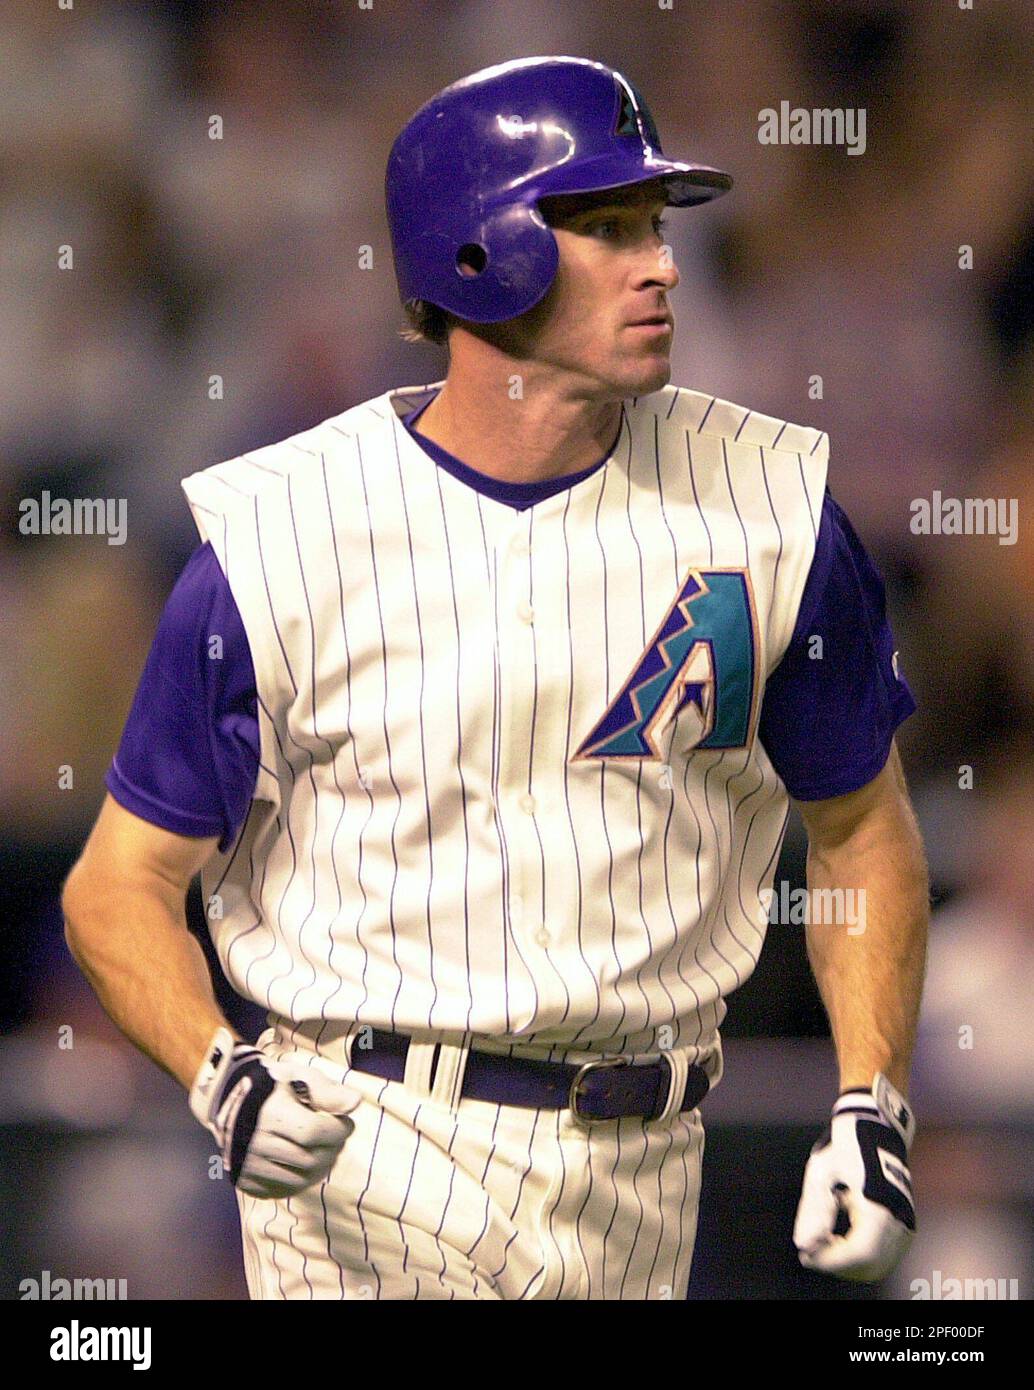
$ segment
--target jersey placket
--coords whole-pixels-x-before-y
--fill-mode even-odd
[[[539,694],[538,722],[532,719],[536,701],[537,640],[542,620],[534,605],[531,509],[519,512],[502,529],[497,542],[499,659],[500,663],[500,722],[498,752],[499,814],[505,827],[509,894],[507,905],[510,933],[534,985],[535,1010],[539,1017],[552,1010],[556,970],[546,959],[553,939],[542,914],[543,849],[536,817],[538,803],[531,777],[534,760],[535,723],[542,721],[541,690]]]

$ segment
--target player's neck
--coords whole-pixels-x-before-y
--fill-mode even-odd
[[[451,369],[442,390],[417,421],[417,431],[469,466],[492,477],[511,482],[534,482],[576,473],[601,461],[613,445],[621,418],[621,401],[592,401],[567,391],[554,373],[551,380],[537,380],[537,373],[518,370],[528,365],[512,363],[506,372],[473,373]]]

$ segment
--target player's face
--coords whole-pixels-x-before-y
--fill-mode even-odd
[[[665,198],[656,185],[644,185],[586,197],[550,200],[544,209],[558,243],[560,259],[556,280],[542,304],[524,316],[531,331],[529,356],[569,374],[596,399],[644,395],[663,387],[669,379],[674,322],[667,295],[680,279],[664,237]]]

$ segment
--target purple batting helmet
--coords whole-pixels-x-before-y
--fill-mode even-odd
[[[420,299],[476,323],[497,322],[515,317],[540,302],[553,281],[558,263],[557,242],[538,209],[538,199],[548,195],[592,192],[663,178],[669,206],[687,207],[710,200],[731,188],[731,176],[714,168],[664,159],[655,125],[644,99],[624,75],[598,62],[568,56],[519,59],[482,70],[445,88],[418,110],[393,143],[386,171],[386,204],[401,301]]]

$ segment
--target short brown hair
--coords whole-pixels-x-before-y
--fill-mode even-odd
[[[442,346],[447,345],[449,326],[453,320],[452,316],[438,306],[420,299],[409,299],[403,306],[408,325],[400,330],[401,336],[408,342],[419,342],[426,341]]]

